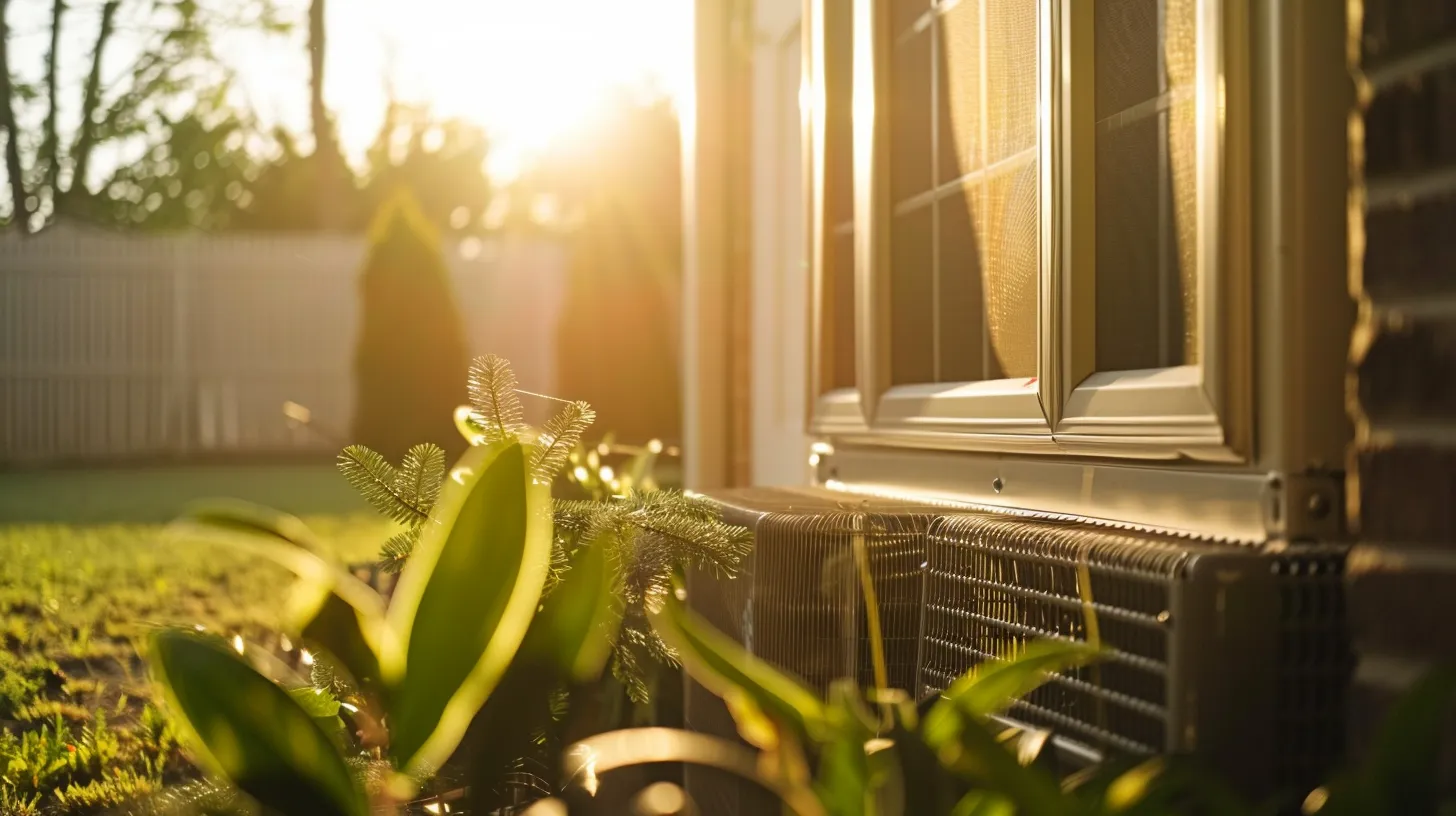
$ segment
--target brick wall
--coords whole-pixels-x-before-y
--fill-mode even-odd
[[[1362,107],[1353,123],[1352,286],[1362,307],[1352,346],[1349,398],[1358,433],[1348,482],[1352,528],[1359,533],[1349,564],[1349,605],[1359,664],[1352,692],[1351,747],[1357,754],[1370,743],[1372,731],[1403,689],[1437,660],[1456,660],[1456,0],[1365,0],[1363,18],[1353,17],[1351,55],[1361,76]],[[1456,790],[1456,751],[1446,751],[1447,789]],[[1456,747],[1456,725],[1453,721],[1446,744]]]

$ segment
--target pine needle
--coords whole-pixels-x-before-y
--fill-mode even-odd
[[[412,525],[423,523],[428,517],[429,508],[420,506],[411,496],[401,493],[397,485],[398,472],[382,455],[363,445],[352,445],[343,449],[338,458],[338,467],[350,484],[363,495],[366,500],[385,516],[400,523]]]
[[[380,555],[380,568],[387,574],[397,574],[402,570],[418,541],[422,526],[411,528],[392,537],[383,545]]]
[[[517,381],[508,361],[496,355],[475,358],[470,367],[468,384],[471,403],[482,424],[486,443],[493,443],[515,439],[526,429],[522,404],[516,392]]]
[[[445,475],[445,454],[441,448],[433,444],[414,445],[406,454],[395,483],[399,495],[414,506],[423,509],[427,515],[437,501]]]
[[[578,401],[569,404],[560,412],[545,424],[538,439],[538,446],[532,464],[532,472],[539,479],[550,480],[566,466],[568,458],[596,417],[595,412],[587,402]]]

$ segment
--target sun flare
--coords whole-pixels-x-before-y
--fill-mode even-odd
[[[345,148],[359,151],[376,133],[382,103],[390,92],[403,101],[428,103],[437,116],[465,118],[487,129],[493,141],[492,171],[507,176],[555,140],[579,135],[601,101],[620,88],[654,88],[679,101],[691,90],[692,4],[683,0],[623,0],[611,4],[592,0],[561,0],[555,3],[517,0],[414,0],[406,7],[395,0],[351,0],[329,4],[331,35],[327,95],[336,111]]]

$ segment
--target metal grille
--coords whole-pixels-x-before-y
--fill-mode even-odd
[[[1345,616],[1344,577],[1345,552],[1344,548],[1302,547],[1279,556],[1272,565],[1280,597],[1279,622],[1281,641],[1278,656],[1276,743],[1282,747],[1276,758],[1278,778],[1306,790],[1320,783],[1331,765],[1344,755],[1346,688],[1354,663]]]
[[[881,617],[890,684],[926,699],[983,662],[1011,654],[1034,639],[1087,639],[1091,610],[1109,659],[1059,675],[1007,711],[1011,719],[1052,731],[1063,756],[1089,762],[1108,755],[1191,753],[1253,795],[1298,789],[1321,778],[1340,755],[1344,688],[1350,667],[1342,598],[1343,548],[1332,546],[1246,545],[1115,529],[1091,523],[953,510],[811,489],[757,489],[719,495],[727,519],[754,530],[754,553],[743,575],[733,581],[697,581],[689,591],[692,605],[757,655],[823,689],[836,678],[854,677],[865,687],[874,681],[852,541],[863,535]],[[734,728],[724,713],[713,720],[689,694],[689,725],[731,735]]]
[[[867,686],[873,683],[873,661],[860,578],[854,562],[854,539],[862,537],[873,581],[890,687],[909,688],[914,683],[917,666],[926,531],[937,512],[933,508],[879,499],[859,499],[819,490],[757,489],[717,495],[727,521],[747,526],[755,532],[752,560],[738,579],[722,584],[716,613],[728,631],[754,654],[801,677],[808,684],[823,692],[836,679],[853,678]]]
[[[1011,653],[1031,640],[1048,637],[1085,640],[1088,608],[1095,611],[1103,640],[1115,650],[1108,662],[1061,675],[1016,705],[1012,713],[1019,719],[1063,733],[1099,748],[1148,753],[1165,750],[1171,585],[1190,555],[1182,542],[1135,538],[1076,525],[1026,521],[986,516],[961,516],[940,519],[930,535],[921,694],[937,692],[982,661]]]

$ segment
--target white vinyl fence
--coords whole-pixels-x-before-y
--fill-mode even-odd
[[[266,453],[330,448],[331,443],[286,422],[281,407],[290,400],[310,408],[316,427],[346,435],[353,404],[352,360],[359,318],[358,277],[366,248],[363,237],[259,235],[243,236],[131,236],[54,228],[31,239],[0,238],[0,465],[82,462],[222,453]],[[540,240],[468,240],[446,246],[457,297],[474,353],[495,352],[511,359],[525,388],[550,392],[555,386],[556,331],[565,282],[565,255],[561,246]]]

